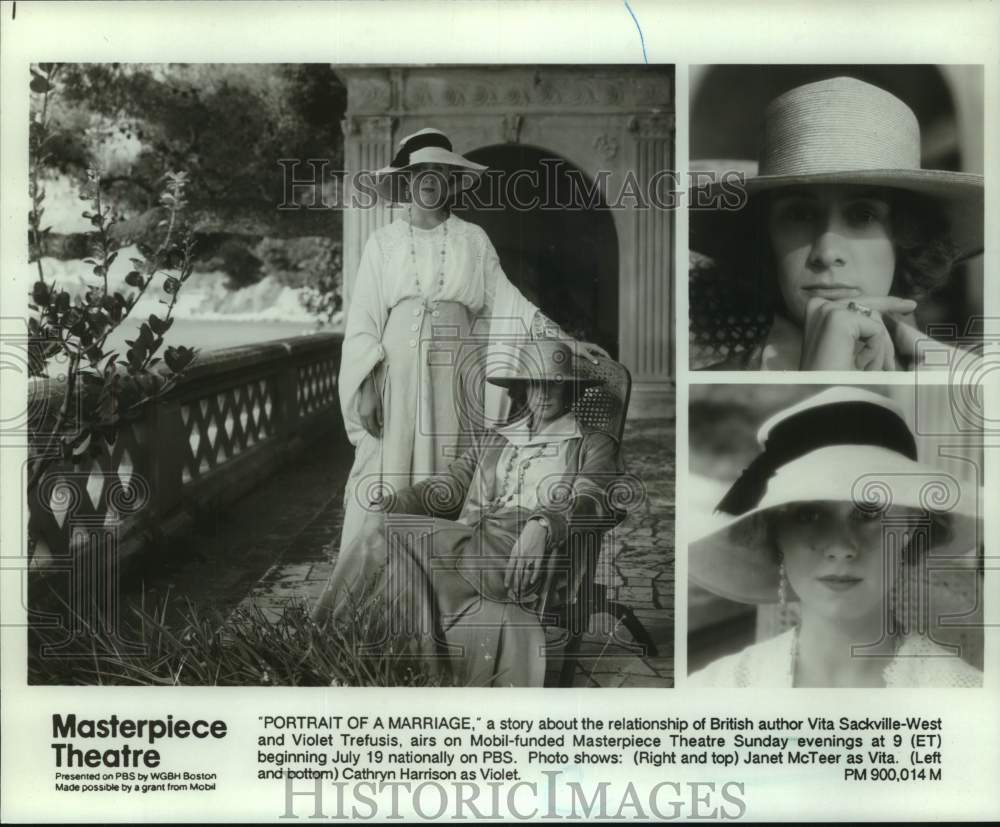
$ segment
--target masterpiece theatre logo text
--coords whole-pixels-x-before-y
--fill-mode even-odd
[[[115,715],[102,719],[78,719],[76,714],[52,714],[52,734],[56,768],[158,768],[161,762],[161,754],[158,744],[162,741],[169,742],[226,738],[228,732],[226,721],[215,721],[176,719],[170,714],[164,719],[143,719],[121,718]],[[93,739],[125,739],[123,744],[103,749],[91,747],[85,742]]]

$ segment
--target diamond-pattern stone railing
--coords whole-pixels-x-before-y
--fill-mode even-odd
[[[30,499],[31,569],[66,569],[74,581],[80,568],[75,558],[89,548],[114,556],[115,565],[139,551],[157,547],[191,526],[201,516],[234,501],[313,440],[341,425],[336,385],[342,338],[336,334],[320,334],[258,345],[215,351],[202,355],[184,378],[161,400],[146,407],[140,418],[120,424],[113,444],[101,443],[99,453],[78,465],[59,463],[50,467]],[[46,408],[45,394],[58,395],[56,382],[32,387],[32,404]]]

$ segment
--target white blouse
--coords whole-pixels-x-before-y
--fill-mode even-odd
[[[572,412],[568,412],[533,434],[528,431],[524,419],[496,430],[508,440],[498,459],[496,471],[496,488],[493,499],[503,498],[505,508],[521,508],[532,511],[548,507],[550,497],[567,493],[560,484],[566,476],[569,465],[567,456],[572,440],[582,435],[577,419]]]
[[[423,297],[430,301],[454,301],[463,304],[475,314],[490,315],[498,282],[507,280],[495,249],[483,228],[452,215],[434,228],[427,229],[411,226],[403,216],[372,233],[365,246],[356,280],[354,301],[363,301],[368,287],[376,281],[382,285],[382,298],[389,310],[405,298]],[[438,284],[443,273],[443,286]]]

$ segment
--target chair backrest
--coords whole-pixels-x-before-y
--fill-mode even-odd
[[[583,376],[603,379],[601,384],[588,388],[574,405],[574,411],[580,424],[585,428],[607,434],[618,442],[620,454],[631,390],[631,374],[625,366],[609,358],[599,358],[586,360],[580,359],[576,369]],[[570,603],[576,603],[582,591],[584,607],[580,620],[585,623],[585,618],[589,616],[589,604],[604,535],[610,526],[586,527],[573,533],[568,542],[575,547],[575,556],[583,555],[584,566],[577,570],[575,586],[571,583]],[[627,517],[627,512],[616,507],[615,523],[619,523]]]
[[[574,404],[572,409],[579,422],[584,428],[605,433],[621,443],[624,434],[632,383],[631,374],[624,365],[610,358],[599,357],[595,358],[579,358],[574,368],[578,376],[600,379],[602,384],[587,388]],[[516,416],[512,411],[510,417]],[[513,420],[508,418],[505,423]]]
[[[747,289],[717,267],[713,261],[692,252],[689,273],[689,363],[692,370],[704,369],[746,354],[767,336],[773,320],[773,313],[759,296],[747,294]]]
[[[602,384],[587,388],[576,402],[573,409],[579,422],[585,427],[608,434],[620,443],[623,437],[631,390],[631,375],[626,367],[613,359],[599,357],[595,359],[579,359],[576,368],[579,375],[589,378],[602,379]]]

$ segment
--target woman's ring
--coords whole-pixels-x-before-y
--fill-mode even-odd
[[[856,312],[860,313],[865,316],[870,318],[873,314],[872,308],[851,300],[847,306],[847,309]]]

